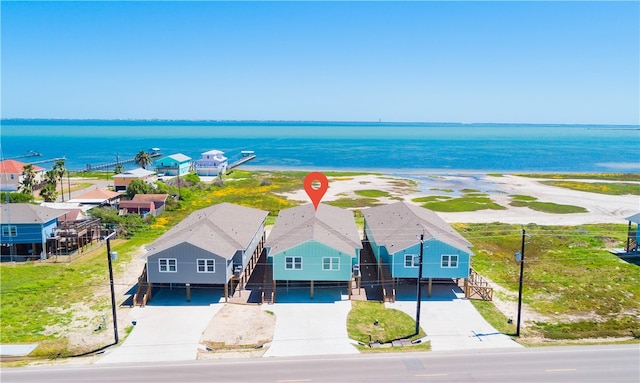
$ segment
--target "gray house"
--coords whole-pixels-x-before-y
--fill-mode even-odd
[[[229,283],[234,280],[241,284],[246,282],[255,265],[264,245],[265,237],[265,220],[268,212],[257,209],[226,203],[222,203],[195,212],[168,231],[150,245],[148,249],[146,268],[146,281],[150,284],[173,284],[190,286],[195,284],[210,285],[225,285],[225,300],[228,296]]]

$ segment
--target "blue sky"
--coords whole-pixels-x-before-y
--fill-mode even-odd
[[[636,1],[616,2],[191,2],[1,2],[2,118],[90,118],[381,121],[640,124],[640,4]]]

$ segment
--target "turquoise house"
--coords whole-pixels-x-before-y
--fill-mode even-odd
[[[156,161],[156,170],[158,174],[163,174],[169,176],[183,176],[187,174],[191,171],[192,167],[192,159],[189,157],[181,153],[178,153],[161,158]]]
[[[359,259],[362,243],[355,222],[353,212],[321,203],[316,211],[311,203],[280,211],[265,245],[272,270],[274,285],[279,282],[302,281],[309,283],[311,297],[313,298],[314,283],[319,281],[324,282],[340,282],[349,283],[353,277],[354,266],[359,264]]]
[[[399,279],[408,278],[417,279],[419,270],[421,245],[423,250],[422,278],[435,279],[445,279],[468,278],[470,271],[471,244],[436,214],[430,210],[402,202],[370,208],[363,210],[365,221],[365,240],[369,243],[382,275],[392,279],[395,284]]]

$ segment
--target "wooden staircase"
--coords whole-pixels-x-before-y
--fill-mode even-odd
[[[383,264],[379,264],[380,276],[380,282],[382,286],[383,294],[383,302],[395,302],[395,286],[394,281],[391,275],[390,266],[389,264]]]
[[[147,281],[147,265],[145,264],[142,274],[138,277],[138,287],[136,293],[134,294],[132,306],[136,305],[142,307],[144,307],[151,298],[152,292],[152,284]]]
[[[262,287],[262,303],[273,304],[275,301],[275,282],[273,279],[273,266],[270,262],[266,262],[264,275]]]
[[[493,293],[493,289],[488,282],[483,279],[475,270],[471,269],[470,271],[469,278],[464,280],[464,291],[466,299],[477,299],[487,301],[492,301]]]

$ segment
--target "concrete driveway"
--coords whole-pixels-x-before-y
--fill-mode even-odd
[[[487,322],[482,317],[471,303],[465,298],[462,290],[454,284],[434,284],[431,297],[427,297],[427,287],[423,286],[421,305],[421,313],[420,324],[427,334],[427,338],[431,341],[432,351],[501,348],[517,348],[522,347],[508,336],[500,333]],[[386,307],[400,310],[415,318],[416,314],[416,285],[399,285],[396,291],[396,303],[385,303]]]
[[[191,289],[191,302],[186,302],[185,289],[162,289],[157,292],[145,308],[135,307],[131,309],[130,316],[136,323],[133,330],[121,345],[108,351],[105,356],[98,360],[96,364],[135,362],[155,362],[196,360],[201,335],[212,318],[224,306],[224,300],[218,292],[207,289],[199,290]]]
[[[281,289],[277,292],[276,303],[262,306],[263,310],[270,311],[276,314],[276,324],[273,339],[263,357],[318,355],[359,354],[348,337],[346,325],[348,313],[351,309],[351,304],[344,292],[337,288],[316,289],[314,299],[309,299],[309,288],[302,288],[288,291]]]

